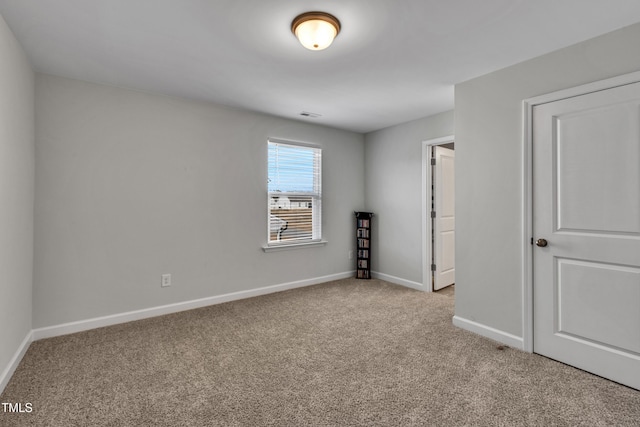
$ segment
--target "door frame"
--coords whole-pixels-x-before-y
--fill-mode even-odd
[[[523,213],[522,235],[522,324],[523,350],[531,353],[535,350],[533,344],[534,337],[533,324],[533,301],[534,283],[533,260],[534,253],[533,248],[533,197],[532,152],[533,131],[532,122],[533,109],[535,106],[577,96],[640,82],[640,71],[639,71],[578,86],[526,99],[522,103],[523,119],[522,180],[522,204],[521,208]]]
[[[433,233],[430,214],[431,210],[430,203],[432,196],[432,168],[430,160],[431,156],[431,147],[438,145],[442,145],[450,143],[455,143],[455,136],[451,135],[422,141],[422,265],[423,269],[422,280],[425,292],[433,292],[433,287],[431,279],[431,261],[432,254],[430,237]]]

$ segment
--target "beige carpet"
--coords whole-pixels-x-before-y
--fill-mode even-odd
[[[349,279],[36,342],[32,345],[0,399],[1,402],[32,402],[33,413],[0,413],[0,425],[5,426],[337,426],[459,426],[466,425],[499,426],[533,425],[538,426],[640,426],[640,396],[639,392],[545,358],[502,347],[491,341],[452,326],[453,292],[426,294],[376,280],[364,281]]]

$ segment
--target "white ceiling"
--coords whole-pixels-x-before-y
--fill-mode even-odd
[[[365,133],[454,108],[454,84],[640,21],[640,0],[54,0],[0,0],[0,12],[22,45],[37,71],[83,80],[201,100]],[[318,9],[335,15],[342,22],[342,31],[329,49],[314,53],[303,48],[290,31],[291,20],[299,13]],[[323,115],[317,119],[300,117],[302,110]]]

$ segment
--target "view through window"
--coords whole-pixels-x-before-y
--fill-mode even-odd
[[[296,243],[303,243],[321,240],[321,148],[270,139],[268,143],[268,199],[269,225],[268,240],[269,244]]]

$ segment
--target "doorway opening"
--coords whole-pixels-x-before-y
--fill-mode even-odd
[[[422,175],[423,195],[423,285],[427,292],[439,291],[453,294],[455,281],[455,184],[454,177],[455,152],[454,135],[423,141]]]

